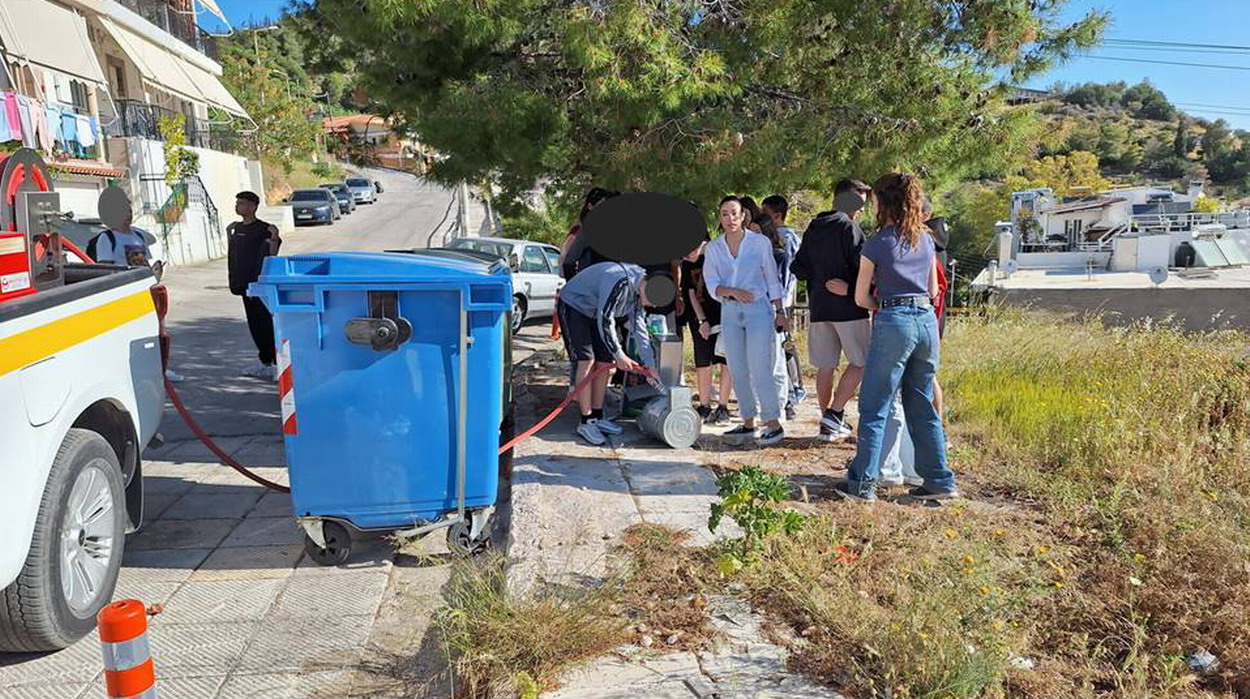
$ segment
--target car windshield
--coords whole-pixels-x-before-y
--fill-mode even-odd
[[[357,178],[350,178],[346,180],[346,185],[354,187],[370,187],[372,186],[368,180]]]
[[[489,241],[477,239],[461,238],[452,242],[449,247],[456,249],[465,249],[478,251],[488,253],[504,259],[508,258],[511,253],[513,245],[507,243],[503,243],[496,241]]]
[[[327,193],[323,190],[299,190],[292,193],[290,200],[293,202],[298,201],[311,201],[324,202],[327,198]]]
[[[345,193],[346,187],[340,184],[324,184],[320,186],[337,194],[341,194]]]

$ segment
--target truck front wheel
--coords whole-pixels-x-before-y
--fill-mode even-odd
[[[118,577],[123,552],[126,517],[124,487],[117,455],[103,437],[93,431],[75,428],[69,431],[52,465],[40,508],[26,562],[18,578],[0,594],[0,651],[50,651],[70,645],[94,629],[98,611],[111,600]]]

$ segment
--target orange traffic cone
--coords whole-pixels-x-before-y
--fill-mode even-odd
[[[113,698],[156,699],[154,665],[147,636],[147,618],[145,606],[138,600],[128,599],[109,604],[100,611],[97,617],[103,655],[104,675],[108,696]]]

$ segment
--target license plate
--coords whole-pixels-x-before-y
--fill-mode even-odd
[[[313,218],[312,214],[299,214],[295,216],[298,219],[309,219]]]

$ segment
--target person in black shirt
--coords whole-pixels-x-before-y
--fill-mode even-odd
[[[697,410],[701,417],[710,424],[729,424],[731,415],[728,407],[732,390],[732,379],[724,357],[716,354],[715,349],[721,321],[721,304],[706,288],[703,280],[704,252],[707,242],[706,233],[705,240],[681,260],[680,295],[685,302],[685,312],[683,319],[692,338],[697,387],[700,405]],[[712,369],[715,364],[720,366],[718,404],[714,411],[711,406],[712,390]]]
[[[236,198],[235,211],[242,220],[230,224],[227,229],[228,241],[228,275],[230,292],[242,298],[250,332],[258,352],[258,361],[241,373],[246,376],[276,380],[276,351],[272,316],[261,300],[246,295],[248,285],[258,279],[265,257],[277,254],[281,241],[277,227],[255,218],[260,201],[258,195],[249,191],[239,192]]]
[[[866,203],[870,188],[857,180],[844,179],[838,183],[835,192],[835,211],[820,214],[809,224],[791,266],[796,277],[807,282],[810,308],[809,341],[809,360],[817,369],[817,393],[822,415],[819,437],[822,441],[833,441],[851,436],[852,430],[845,417],[844,409],[860,384],[872,329],[868,312],[856,304],[852,290],[857,279],[864,236],[856,220]],[[835,387],[833,379],[843,354],[848,365]]]

